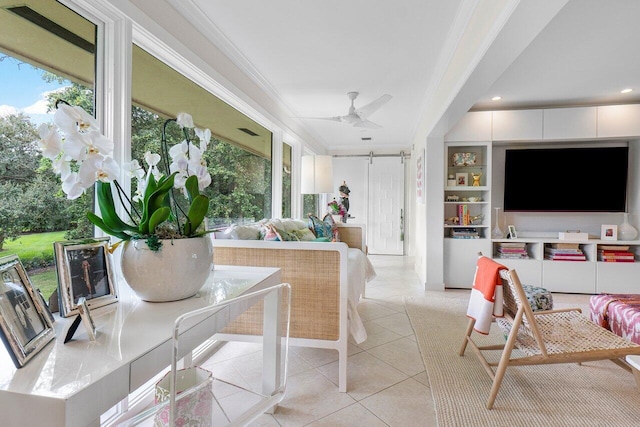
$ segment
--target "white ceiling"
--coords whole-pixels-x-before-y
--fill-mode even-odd
[[[561,0],[490,0],[495,3],[466,0],[238,0],[192,0],[181,4],[183,13],[188,16],[201,15],[201,30],[224,52],[305,127],[307,131],[330,151],[345,149],[387,150],[408,148],[437,87],[442,86],[466,32],[477,31],[479,26],[507,28],[510,21],[480,22],[470,19],[471,13],[481,7],[508,10],[533,8]],[[637,27],[640,10],[640,0],[566,0],[566,5],[546,23],[538,24],[542,29],[522,53],[500,70],[500,75],[482,75],[487,70],[480,67],[464,76],[468,80],[483,81],[470,100],[459,82],[447,95],[452,103],[458,96],[465,108],[478,110],[629,103],[640,103],[640,31]],[[352,91],[361,93],[354,103],[357,109],[385,94],[394,97],[368,119],[384,127],[374,130],[355,128],[343,123],[300,118],[347,115],[350,102],[346,94]],[[499,39],[498,33],[487,31],[487,52],[492,38]],[[620,95],[620,90],[627,87],[635,89],[630,94]],[[482,58],[478,48],[466,56]],[[498,103],[489,100],[495,94],[503,97]]]

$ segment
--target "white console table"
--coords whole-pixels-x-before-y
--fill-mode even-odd
[[[274,268],[217,266],[197,296],[180,301],[163,303],[151,303],[140,300],[122,279],[118,279],[119,302],[95,309],[91,311],[97,330],[96,340],[91,342],[81,324],[71,342],[63,343],[66,331],[73,318],[55,318],[56,339],[51,342],[24,367],[16,369],[4,348],[0,348],[0,409],[2,426],[98,426],[101,415],[169,365],[171,340],[175,319],[181,314],[237,296],[281,283],[280,269]],[[188,330],[193,339],[181,340],[193,347],[183,349],[190,351],[212,335],[206,324],[199,324]],[[265,313],[276,313],[279,308],[279,298],[265,300]],[[276,341],[278,331],[264,329],[265,336]],[[269,383],[279,385],[277,380]],[[263,372],[274,372],[273,368]]]

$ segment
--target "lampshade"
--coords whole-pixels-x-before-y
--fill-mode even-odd
[[[329,193],[333,192],[332,157],[327,155],[311,155],[307,156],[302,156],[301,167],[301,194],[312,194]]]

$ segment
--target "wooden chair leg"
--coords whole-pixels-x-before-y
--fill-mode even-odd
[[[494,403],[500,388],[504,376],[506,372],[517,337],[518,330],[522,321],[523,314],[522,310],[518,310],[508,337],[506,342],[498,365],[496,369],[490,394],[487,403],[487,409],[492,409]]]
[[[475,319],[470,318],[469,321],[464,339],[460,349],[459,354],[461,356],[463,356],[465,352],[467,344],[468,344],[468,339],[473,331],[473,328],[475,323]]]

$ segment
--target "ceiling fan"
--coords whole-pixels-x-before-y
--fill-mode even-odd
[[[357,92],[348,92],[347,95],[352,102],[347,115],[330,117],[307,117],[310,119],[318,119],[334,121],[349,124],[355,127],[359,127],[373,129],[381,128],[381,126],[366,119],[390,100],[392,96],[387,94],[383,95],[370,103],[360,108],[356,109],[354,105],[354,101],[360,93]]]

